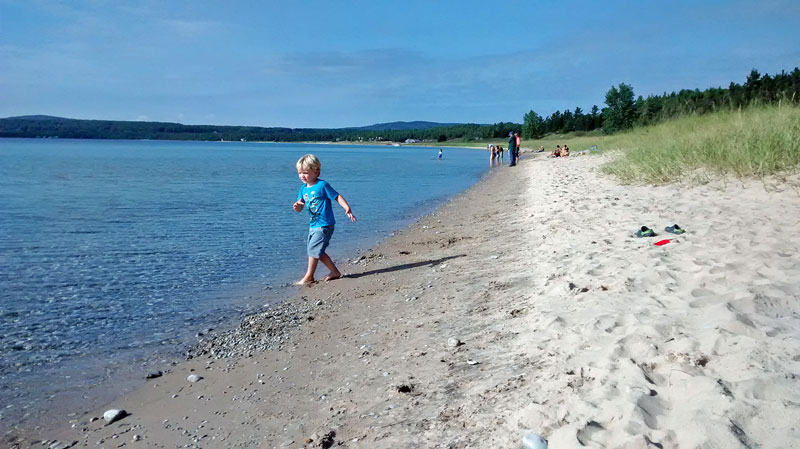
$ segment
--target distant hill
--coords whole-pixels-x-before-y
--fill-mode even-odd
[[[401,121],[394,121],[396,122],[382,123],[362,127],[346,128],[344,129],[371,130],[377,131],[384,130],[424,130],[439,127],[444,127],[462,125],[459,123],[442,123],[423,121],[413,121],[409,122]]]
[[[356,130],[380,131],[383,130],[425,130],[437,127],[444,127],[460,125],[462,123],[443,123],[424,121],[394,121],[396,122],[380,123],[366,126],[341,128],[328,128],[331,129]],[[1,120],[36,121],[94,121],[96,122],[100,120],[86,120],[74,119],[45,115],[28,115],[24,116],[9,117]],[[154,123],[185,126],[193,126],[191,125],[180,125],[179,123],[161,122],[135,122],[113,121],[103,121],[107,122],[136,123]],[[321,130],[327,128],[315,128]],[[263,128],[266,129],[277,129],[275,128]],[[206,125],[196,125],[199,126],[208,126]]]
[[[10,119],[21,120],[41,121],[56,120],[71,120],[66,118],[44,115],[25,115],[27,116],[8,117],[7,119],[12,120]]]
[[[402,142],[408,139],[427,141],[438,141],[454,139],[481,139],[506,136],[510,129],[518,129],[519,125],[511,123],[500,123],[492,125],[439,123],[422,121],[382,123],[358,128],[337,128],[327,129],[241,126],[185,125],[179,123],[132,121],[94,120],[73,119],[41,115],[29,115],[0,119],[0,137],[25,138],[119,139],[132,140],[177,140],[295,142],[322,142],[351,141],[374,142],[387,141]]]

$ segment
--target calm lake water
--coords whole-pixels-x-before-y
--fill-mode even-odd
[[[438,148],[244,143],[0,139],[0,405],[0,426],[7,427],[23,419],[34,420],[55,403],[92,398],[90,385],[113,385],[115,379],[137,378],[150,366],[163,370],[164,359],[174,357],[202,331],[235,323],[241,314],[286,297],[293,288],[283,285],[302,276],[306,263],[304,240],[307,232],[308,213],[295,214],[291,208],[300,185],[294,164],[301,155],[314,152],[323,162],[322,177],[348,199],[359,221],[352,225],[336,204],[337,229],[328,253],[346,269],[345,261],[475,183],[487,169],[484,151],[444,148],[444,160],[437,160]]]

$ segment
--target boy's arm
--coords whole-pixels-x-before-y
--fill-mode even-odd
[[[303,210],[305,203],[303,197],[303,187],[301,187],[298,192],[297,198],[295,203],[293,204],[293,208],[295,212],[300,212]]]
[[[350,218],[351,222],[356,222],[357,220],[355,216],[352,212],[351,208],[348,203],[342,195],[338,195],[338,196],[336,200],[345,211],[346,214],[348,218]]]

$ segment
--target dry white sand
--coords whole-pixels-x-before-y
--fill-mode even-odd
[[[800,446],[800,236],[800,194],[788,183],[730,182],[726,185],[645,187],[622,186],[596,172],[602,157],[529,158],[514,168],[500,167],[488,179],[374,250],[358,263],[340,266],[351,278],[301,289],[294,302],[316,305],[286,346],[239,359],[193,359],[167,375],[68,425],[31,436],[95,447],[239,447],[462,448],[518,447],[529,430],[548,438],[551,448],[595,447],[666,448],[782,448]],[[89,419],[112,407],[126,409],[132,415],[107,427]],[[658,230],[659,237],[641,239],[630,236],[642,224]],[[689,232],[682,236],[667,235],[663,228],[677,222]],[[189,384],[185,376],[194,371],[205,379]],[[448,347],[449,337],[461,339],[461,346]],[[672,242],[659,248],[652,243],[663,238]]]

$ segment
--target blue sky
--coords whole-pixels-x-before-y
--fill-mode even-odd
[[[557,110],[603,106],[604,95],[611,85],[626,82],[643,95],[688,88],[727,86],[730,81],[742,82],[752,67],[770,74],[800,66],[800,2],[795,0],[689,1],[403,1],[248,1],[0,0],[0,117],[40,114],[89,119],[148,120],[200,124],[306,127],[344,127],[402,120],[492,123],[502,121],[521,122],[524,113],[532,109],[545,116]]]

